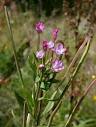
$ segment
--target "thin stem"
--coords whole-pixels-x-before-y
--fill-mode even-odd
[[[36,121],[37,119],[36,123],[37,121],[37,126],[40,125],[40,120],[41,112],[42,104],[42,100],[38,101],[38,98],[41,98],[43,96],[43,92],[41,88],[40,88],[43,76],[43,72],[42,70],[41,79],[41,80],[39,84],[38,94],[37,99],[37,117]]]
[[[26,127],[30,127],[31,119],[31,115],[32,114],[28,113],[26,121]]]
[[[52,113],[49,119],[49,121],[47,127],[50,127],[51,124],[54,116],[56,112],[57,112],[61,105],[62,101],[61,99],[57,106]]]
[[[37,52],[40,48],[40,33],[38,33],[38,39],[37,48]]]
[[[40,125],[40,121],[41,111],[42,105],[42,101],[41,99],[38,103],[38,107],[37,120],[37,126]],[[43,93],[43,92],[40,88],[39,93],[39,97],[38,98],[42,97]]]
[[[74,95],[73,95],[75,88],[74,79],[71,83],[71,88],[70,92],[71,90],[70,97],[70,108],[69,115],[71,113],[74,106],[76,102],[76,99]]]
[[[23,123],[22,127],[26,127],[26,102],[24,100],[23,112]]]
[[[41,110],[42,106],[42,100],[38,100],[38,98],[42,98],[43,94],[43,92],[41,88],[40,88],[42,80],[43,75],[43,71],[42,70],[40,77],[41,75],[40,80],[41,81],[37,84],[37,88],[35,102],[34,115],[35,120],[35,124],[37,127],[40,123]]]
[[[12,45],[13,52],[16,66],[20,79],[22,83],[22,88],[24,88],[24,83],[22,75],[18,61],[18,60],[16,52],[15,44],[13,36],[12,27],[11,26],[10,19],[7,8],[8,7],[4,6],[5,14],[8,28],[9,32]]]
[[[53,112],[55,111],[54,116],[55,116],[56,112],[59,111],[57,110],[55,111],[56,108],[57,108],[61,100],[61,101],[66,91],[67,91],[71,83],[75,77],[78,72],[82,64],[84,61],[85,58],[89,50],[89,47],[90,47],[90,41],[91,39],[88,40],[88,42],[87,42],[87,46],[86,46],[85,50],[82,56],[81,56],[81,58],[75,70],[74,70],[73,75],[70,77],[69,82],[65,85],[65,87],[64,87],[62,94],[60,95],[60,98],[56,104],[55,109],[53,110]],[[53,115],[53,113],[51,114],[51,116],[50,115],[49,122],[48,122],[48,127],[50,127],[53,119],[52,114]],[[52,119],[52,120],[51,120]],[[51,122],[50,122],[51,121]]]
[[[77,110],[86,96],[87,94],[96,82],[96,79],[92,81],[90,85],[86,88],[84,93],[79,100],[72,111],[72,112],[69,117],[67,121],[65,126],[63,127],[69,127],[71,122],[72,122],[72,120]]]

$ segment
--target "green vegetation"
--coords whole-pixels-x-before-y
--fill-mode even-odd
[[[37,34],[35,30],[35,25],[37,21],[40,20],[44,22],[46,26],[45,31],[41,37],[41,41],[46,40],[50,40],[52,28],[59,28],[60,32],[58,36],[58,40],[62,41],[68,49],[67,53],[64,60],[65,66],[65,70],[67,70],[68,66],[72,60],[76,52],[81,45],[85,38],[86,34],[93,36],[90,46],[90,49],[79,71],[79,72],[73,80],[72,84],[73,84],[74,89],[69,88],[64,97],[63,102],[60,108],[56,114],[54,118],[52,123],[52,127],[64,127],[68,119],[69,112],[71,112],[73,108],[76,103],[80,98],[82,96],[86,86],[90,84],[92,80],[96,79],[96,56],[95,52],[96,48],[96,37],[95,32],[96,32],[94,20],[95,18],[93,14],[94,19],[90,21],[91,27],[88,23],[87,20],[82,16],[80,23],[77,25],[77,29],[74,25],[75,20],[74,15],[63,15],[63,14],[55,16],[53,15],[49,17],[44,16],[44,13],[39,19],[38,16],[34,16],[34,13],[27,9],[23,14],[20,10],[18,11],[12,11],[9,9],[10,20],[13,33],[14,40],[16,45],[15,47],[16,49],[17,59],[20,66],[20,70],[21,70],[24,83],[24,88],[27,90],[22,89],[22,83],[18,74],[15,63],[14,55],[11,42],[4,11],[0,12],[0,127],[22,127],[22,120],[24,115],[23,107],[24,109],[25,98],[27,98],[29,107],[27,107],[26,112],[28,113],[32,111],[32,107],[35,104],[32,102],[31,91],[33,90],[34,82],[34,78],[38,84],[38,78],[34,73],[36,66],[32,63],[34,60],[34,56],[33,52],[36,51],[36,45],[38,38]],[[77,113],[73,119],[73,121],[70,125],[70,127],[96,127],[96,87],[94,86],[85,98],[83,102],[79,108]],[[40,127],[46,127],[48,122],[49,116],[51,115],[53,106],[55,102],[50,100],[43,113],[45,116],[41,121]],[[52,12],[49,8],[61,8],[62,4],[62,0],[59,4],[56,0],[53,6],[48,7],[47,5],[52,5],[46,0],[47,4],[45,3],[42,11],[46,10],[45,14],[49,16]],[[72,69],[68,75],[66,80],[64,84],[60,88],[56,98],[60,95],[66,84],[69,80],[72,74],[79,62],[80,58],[78,56],[74,66],[70,69]],[[52,98],[53,91],[57,88],[56,82],[47,93],[45,100],[44,107],[48,101],[46,98],[50,99],[54,99],[55,93]],[[64,79],[65,71],[56,77],[60,80]],[[69,2],[70,9],[67,10],[67,12],[71,12],[70,11],[74,5],[74,0]],[[35,6],[34,10],[36,14],[36,5]],[[79,53],[82,53],[86,50],[83,50]],[[27,127],[32,127],[27,124]],[[55,6],[55,4],[58,5],[59,6]],[[30,122],[32,122],[32,118]],[[18,0],[17,5],[18,7]],[[52,0],[49,1],[52,2]],[[74,99],[71,98],[74,97]],[[38,3],[33,3],[34,4]],[[28,7],[31,8],[33,7]],[[76,33],[77,30],[77,35]]]

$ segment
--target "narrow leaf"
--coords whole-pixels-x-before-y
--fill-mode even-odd
[[[54,105],[54,101],[49,101],[42,114],[42,115],[46,115],[53,107]],[[51,98],[50,99],[50,100],[54,99],[55,95],[56,95],[57,91],[55,91]]]

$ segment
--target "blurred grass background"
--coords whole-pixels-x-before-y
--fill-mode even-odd
[[[16,43],[16,46],[17,50],[25,43],[29,41],[31,46],[30,50],[32,50],[30,52],[34,50],[34,45],[36,44],[37,38],[36,31],[35,33],[34,26],[35,24],[39,19],[45,22],[46,28],[44,34],[42,34],[41,39],[42,40],[46,40],[46,39],[50,40],[51,34],[52,29],[56,27],[61,29],[60,30],[58,40],[62,40],[64,42],[65,46],[69,48],[69,55],[71,60],[76,51],[76,47],[75,49],[76,44],[75,40],[74,31],[72,27],[72,25],[70,25],[70,20],[71,20],[70,16],[62,14],[62,13],[54,15],[54,14],[48,17],[47,17],[43,14],[40,18],[32,11],[28,10],[23,12],[17,8],[12,10],[12,6],[10,11],[10,9],[9,8],[9,12],[11,19],[11,23],[13,31],[14,39]],[[20,89],[20,82],[18,78],[17,73],[13,73],[13,76],[12,74],[10,79],[8,76],[8,80],[4,83],[0,84],[0,127],[15,127],[16,121],[14,121],[14,117],[17,117],[17,121],[21,121],[21,117],[20,107],[16,99],[14,92],[14,90],[19,89]],[[93,89],[88,95],[84,101],[77,116],[77,124],[79,120],[79,124],[73,126],[75,127],[96,127],[96,90],[94,87]],[[11,44],[8,31],[5,17],[3,9],[0,13],[0,78],[2,78],[2,72],[6,71],[8,69],[8,65],[7,67],[6,64],[10,59],[11,58],[13,53],[12,51]],[[91,80],[96,76],[96,35],[95,33],[93,39],[90,50],[85,61],[81,70],[76,79],[76,85],[83,86],[88,85]],[[64,119],[66,122],[66,120],[70,105],[68,105],[69,96],[67,94],[65,99],[64,97],[64,103],[57,114],[54,120],[53,126],[62,127],[64,126]],[[22,70],[24,79],[26,86],[27,87],[31,87],[32,81],[31,75],[28,75],[32,73],[31,72],[28,65],[27,60],[25,60],[25,63],[21,70]],[[82,16],[82,18],[81,22],[79,26],[79,38],[82,39],[88,28],[86,19]],[[94,33],[96,32],[96,25],[94,25]],[[65,62],[66,66],[70,63]],[[63,74],[59,77],[63,78]]]

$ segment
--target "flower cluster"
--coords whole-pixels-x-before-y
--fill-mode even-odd
[[[54,58],[53,56],[49,56],[52,57],[52,60],[50,61],[51,65],[51,70],[54,72],[59,72],[64,69],[64,65],[62,61],[61,61],[59,56],[64,55],[66,51],[66,49],[63,44],[63,43],[60,42],[56,43],[56,40],[58,36],[59,29],[55,28],[57,29],[53,29],[52,34],[53,40],[47,41],[48,40],[44,40],[42,43],[42,49],[36,52],[36,55],[37,59],[42,59],[42,61],[45,57],[45,53],[46,55],[48,51],[49,55],[50,54],[54,55],[55,53],[55,57],[57,58]],[[43,32],[43,31],[45,27],[44,23],[42,22],[38,22],[36,25],[36,30],[38,33]],[[45,64],[43,64],[45,63],[41,64],[40,63],[39,68],[44,68]]]

